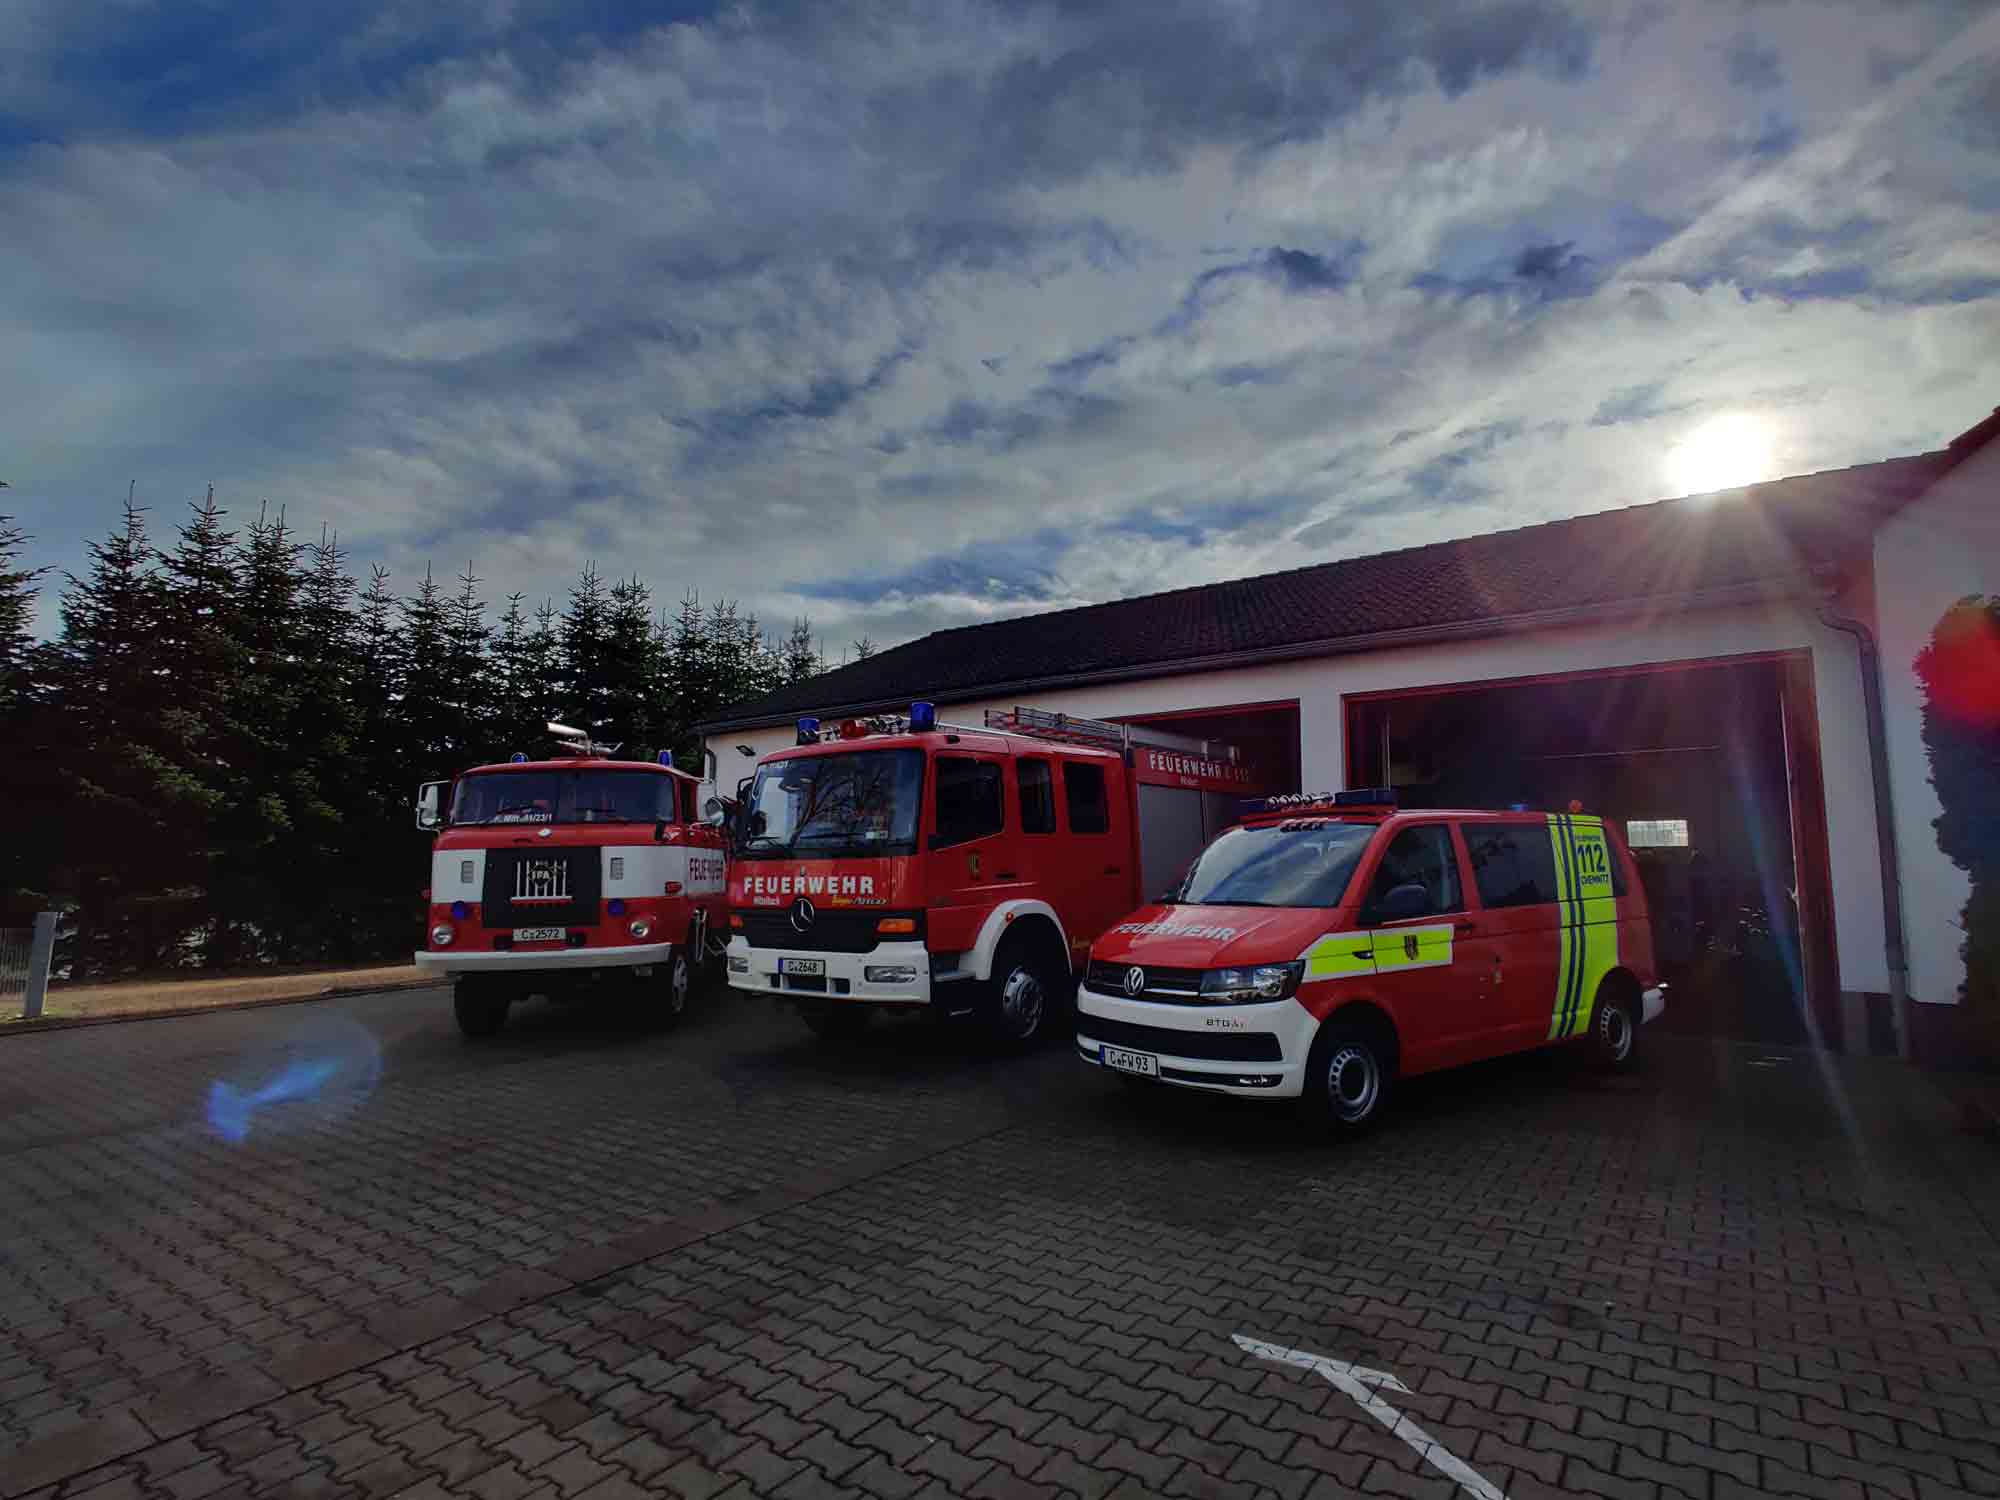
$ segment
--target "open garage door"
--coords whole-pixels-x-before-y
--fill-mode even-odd
[[[1566,809],[1573,803],[1620,823],[1642,868],[1662,971],[1671,984],[1667,1027],[1766,1043],[1838,1042],[1838,998],[1821,778],[1809,659],[1802,654],[1683,662],[1633,671],[1481,682],[1347,698],[1348,785],[1394,785],[1404,806]]]
[[[1204,846],[1237,819],[1242,798],[1298,791],[1298,704],[1290,700],[1129,718],[1133,736],[1142,839],[1142,892],[1149,901],[1173,885]]]

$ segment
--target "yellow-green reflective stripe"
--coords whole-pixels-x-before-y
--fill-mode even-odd
[[[1374,964],[1378,972],[1386,973],[1417,968],[1449,965],[1453,960],[1454,927],[1449,924],[1393,928],[1373,932]]]
[[[1611,852],[1599,817],[1582,815],[1549,815],[1550,833],[1555,856],[1558,903],[1558,968],[1549,1040],[1585,1035],[1592,1019],[1596,994],[1605,976],[1618,965],[1617,902],[1611,893]]]
[[[1310,980],[1353,976],[1374,973],[1374,965],[1371,952],[1372,935],[1364,931],[1329,935],[1316,940],[1302,956],[1307,962],[1305,978]]]

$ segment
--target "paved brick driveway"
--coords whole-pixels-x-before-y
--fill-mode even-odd
[[[2000,1496],[2000,1145],[1957,1134],[1923,1083],[1883,1064],[1823,1077],[1809,1057],[1694,1043],[1655,1046],[1640,1076],[1609,1079],[1557,1057],[1525,1058],[1411,1086],[1381,1134],[1345,1148],[1303,1141],[1275,1111],[1114,1089],[1063,1053],[987,1062],[947,1035],[899,1029],[830,1049],[760,1007],[712,1003],[674,1037],[637,1036],[601,1019],[538,1011],[493,1046],[462,1046],[441,991],[0,1039],[0,1494],[131,1496],[689,1496],[1465,1493],[1320,1374],[1248,1355],[1236,1334],[1394,1374],[1410,1391],[1381,1398],[1503,1494]],[[235,1101],[236,1143],[206,1118],[218,1081]]]

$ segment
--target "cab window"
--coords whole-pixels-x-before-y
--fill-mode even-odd
[[[1107,833],[1110,829],[1110,819],[1104,772],[1100,766],[1066,761],[1063,765],[1063,776],[1070,832],[1078,834]]]
[[[1546,825],[1477,825],[1464,827],[1481,902],[1490,909],[1554,903],[1557,899],[1553,852]]]
[[[1448,826],[1440,824],[1412,826],[1397,834],[1381,858],[1368,897],[1367,908],[1372,911],[1379,909],[1390,891],[1408,884],[1422,887],[1429,901],[1424,910],[1405,913],[1412,918],[1460,911],[1463,905],[1456,853]]]
[[[997,763],[957,757],[939,757],[936,763],[936,809],[934,847],[948,847],[999,833],[1005,824],[1000,767]]]
[[[1039,758],[1020,758],[1015,762],[1022,832],[1032,834],[1055,833],[1056,825],[1053,774],[1050,762]]]

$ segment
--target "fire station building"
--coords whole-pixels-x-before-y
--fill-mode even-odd
[[[940,720],[980,725],[984,711],[1026,707],[1130,725],[1136,746],[1148,890],[1163,889],[1246,795],[1392,785],[1405,806],[1583,808],[1619,820],[1644,870],[1675,1028],[1752,1041],[1946,1057],[1959,1050],[1965,874],[1939,851],[1915,660],[1946,610],[1966,596],[2000,593],[2000,411],[1936,452],[1223,583],[938,632],[722,713],[703,728],[725,788],[752,769],[750,758],[794,743],[794,720],[901,711],[919,697],[937,703]]]

